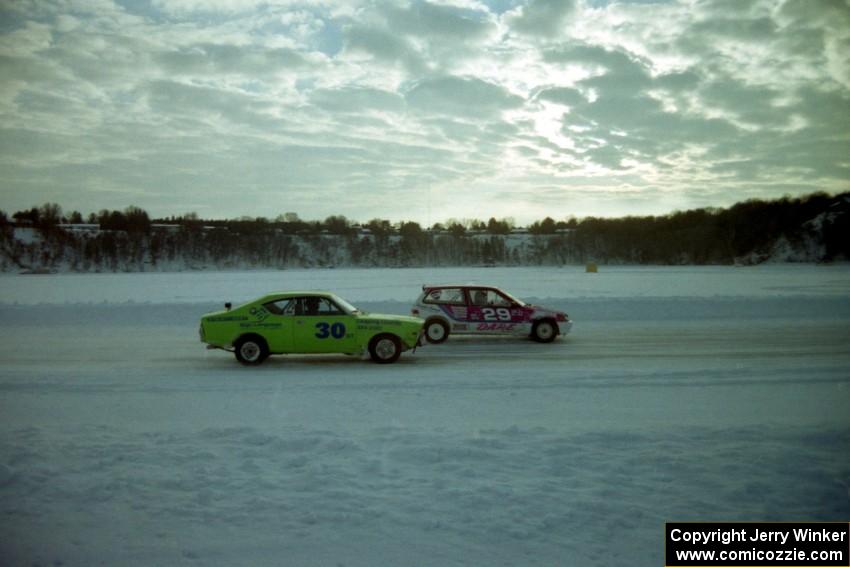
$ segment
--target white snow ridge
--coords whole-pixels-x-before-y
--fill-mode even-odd
[[[747,268],[601,268],[597,275],[572,268],[275,271],[240,273],[0,276],[0,515],[0,562],[4,565],[292,565],[296,566],[519,565],[661,565],[665,521],[846,521],[850,516],[850,300],[850,266],[769,265]],[[346,356],[274,356],[258,368],[241,367],[229,353],[204,350],[197,333],[198,317],[228,301],[239,302],[274,289],[331,289],[369,311],[407,313],[422,283],[479,281],[503,287],[517,296],[567,311],[575,322],[573,333],[549,345],[526,340],[451,337],[445,344],[424,346],[388,367]]]

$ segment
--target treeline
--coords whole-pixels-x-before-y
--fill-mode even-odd
[[[284,234],[332,234],[344,236],[366,233],[381,235],[401,234],[406,229],[423,229],[419,224],[414,222],[393,223],[385,219],[375,218],[362,225],[341,215],[332,215],[323,220],[302,220],[297,213],[289,212],[280,215],[274,219],[263,217],[244,217],[229,220],[211,219],[202,219],[194,212],[184,215],[150,220],[148,213],[139,207],[131,206],[123,211],[105,209],[85,216],[77,210],[64,215],[61,205],[48,202],[42,206],[16,212],[12,216],[12,221],[19,225],[48,229],[64,225],[98,225],[99,229],[149,233],[152,228],[170,226],[186,227],[227,228],[239,232],[257,232],[271,229]],[[486,222],[476,219],[450,219],[445,223],[436,223],[424,230],[436,233],[448,233],[455,235],[486,233],[496,235],[508,235],[517,228],[512,218],[491,218]],[[523,233],[536,234],[553,234],[576,226],[576,218],[560,222],[548,217],[531,224]],[[0,210],[0,222],[9,222],[8,215]]]
[[[739,203],[727,209],[698,209],[656,217],[630,217],[615,219],[588,218],[580,222],[572,240],[573,251],[579,258],[596,257],[600,260],[642,264],[728,264],[736,262],[758,263],[782,252],[808,253],[811,261],[850,260],[850,192],[832,196],[821,192],[798,198],[784,198],[770,201],[750,200]]]
[[[215,268],[219,269],[354,266],[548,265],[589,262],[643,264],[712,264],[757,263],[767,260],[825,261],[850,260],[850,193],[833,196],[820,192],[809,196],[768,201],[750,200],[725,209],[699,209],[658,216],[553,220],[547,217],[520,230],[511,219],[454,219],[425,228],[414,222],[393,223],[378,218],[361,225],[337,214],[322,221],[304,221],[295,213],[286,213],[275,218],[203,219],[194,214],[152,220],[144,210],[133,206],[121,211],[104,210],[84,216],[76,210],[64,215],[61,206],[50,203],[10,215],[0,211],[0,268],[4,270],[139,271]],[[20,228],[30,228],[29,237],[20,237]]]
[[[73,211],[67,215],[63,215],[62,207],[54,203],[47,203],[39,207],[34,207],[28,210],[15,212],[11,217],[17,225],[30,226],[49,231],[63,225],[79,225],[86,224],[97,225],[102,230],[115,230],[129,232],[149,232],[152,224],[147,212],[138,207],[131,206],[122,211],[116,211],[102,210],[98,213],[91,213],[85,219],[79,211]],[[0,211],[0,223],[9,222],[5,212]]]

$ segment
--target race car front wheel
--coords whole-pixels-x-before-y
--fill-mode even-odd
[[[445,322],[439,319],[432,319],[425,323],[425,335],[428,342],[434,344],[438,344],[443,342],[449,337],[449,327]]]
[[[261,363],[269,356],[269,350],[266,341],[261,337],[254,335],[239,338],[234,345],[234,351],[236,359],[241,363],[247,365],[256,365]]]
[[[384,364],[395,362],[399,357],[401,353],[401,342],[395,335],[387,334],[382,334],[374,337],[369,344],[369,352],[372,360],[377,363]]]
[[[552,342],[557,335],[557,329],[554,323],[549,320],[543,320],[536,322],[532,328],[531,337],[538,342],[547,343]]]

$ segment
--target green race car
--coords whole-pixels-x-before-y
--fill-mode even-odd
[[[203,315],[200,325],[200,338],[208,347],[232,351],[239,362],[249,365],[260,364],[271,354],[308,353],[326,353],[363,354],[367,351],[376,363],[391,363],[397,360],[402,352],[421,345],[423,321],[417,318],[402,316],[369,314],[362,312],[335,294],[324,292],[281,292],[267,295],[232,309],[225,303],[226,310]]]

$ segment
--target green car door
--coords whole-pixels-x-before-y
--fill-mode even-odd
[[[259,307],[251,308],[251,315],[260,318],[262,334],[268,344],[269,351],[273,353],[288,353],[293,351],[294,306],[291,299],[282,299],[277,301],[266,303]]]
[[[306,296],[292,300],[298,302],[294,307],[294,314],[292,327],[293,347],[293,352],[312,353],[352,353],[357,351],[356,342],[356,319],[354,315],[348,314],[329,297],[321,296]]]

